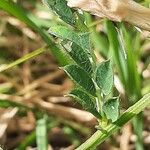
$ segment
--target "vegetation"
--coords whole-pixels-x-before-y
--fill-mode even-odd
[[[96,148],[105,141],[111,150],[111,146],[119,147],[116,143],[120,144],[120,148],[131,149],[129,145],[131,135],[135,134],[134,148],[137,150],[148,149],[150,141],[146,144],[142,135],[144,130],[150,137],[147,127],[149,123],[147,117],[144,112],[149,111],[149,108],[144,109],[150,105],[150,101],[149,50],[149,39],[145,36],[145,32],[134,26],[124,22],[114,22],[105,18],[101,19],[91,15],[86,12],[68,7],[66,0],[45,0],[42,2],[29,0],[25,2],[17,1],[17,2],[1,0],[0,5],[1,10],[0,15],[2,15],[0,30],[1,37],[0,38],[0,63],[1,61],[0,70],[0,105],[2,113],[0,117],[1,121],[6,120],[4,132],[0,137],[1,143],[6,149],[15,149],[22,150],[36,146],[38,150],[56,149],[60,149],[71,145],[70,149],[85,150],[92,150]],[[22,129],[20,134],[16,130],[12,131],[21,135],[16,144],[10,144],[6,141],[10,140],[6,128],[12,130],[10,124],[16,115],[17,120],[23,120],[26,116],[26,121],[31,121],[29,129]],[[128,121],[132,121],[133,133],[130,129],[130,135],[124,140],[128,141],[124,148],[121,144],[121,140],[118,142],[117,138],[121,132],[123,137],[123,127]],[[16,49],[15,45],[11,43],[10,35],[13,34],[13,41],[17,44],[21,44],[23,51],[21,55]],[[107,143],[107,138],[114,138],[112,133],[119,131],[115,136],[115,143]],[[61,146],[61,133],[67,140]],[[149,2],[145,0],[138,2],[146,6],[150,3]],[[74,84],[64,76],[64,71],[70,78]],[[41,11],[41,18],[33,13]],[[20,122],[18,126],[26,128],[28,127]],[[24,42],[15,42],[15,37]],[[72,103],[69,98],[73,98],[76,103]],[[8,117],[2,118],[8,112]],[[7,38],[8,45],[4,43]],[[90,127],[82,124],[87,123]],[[49,133],[52,136],[49,140]],[[84,110],[86,111],[81,110],[81,105]],[[32,51],[26,50],[31,48]],[[63,103],[68,106],[61,105]]]

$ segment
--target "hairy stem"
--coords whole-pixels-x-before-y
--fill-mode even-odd
[[[92,150],[97,147],[97,146],[103,142],[116,131],[121,127],[135,116],[141,112],[146,107],[149,105],[150,105],[150,93],[146,95],[136,103],[125,111],[115,123],[108,125],[105,129],[106,132],[99,131],[99,130],[94,133],[88,140],[76,149],[77,150]]]

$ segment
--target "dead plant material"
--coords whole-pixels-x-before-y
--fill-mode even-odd
[[[4,135],[8,125],[10,121],[16,114],[18,110],[18,108],[14,108],[12,109],[8,109],[3,112],[0,116],[0,141],[2,139]]]
[[[150,9],[147,8],[137,3],[132,0],[68,0],[68,6],[82,9],[83,10],[90,12],[92,14],[102,18],[106,17],[111,20],[121,22],[121,21],[125,21],[130,23],[136,26],[146,30],[150,31]]]
[[[42,100],[37,100],[37,98],[34,102],[37,107],[42,109],[43,110],[47,111],[48,113],[53,114],[60,117],[64,118],[68,120],[72,120],[89,126],[93,126],[97,124],[95,117],[91,114],[88,112],[81,110],[75,108],[62,106],[60,105],[47,102],[46,102]]]
[[[120,149],[123,150],[129,150],[130,145],[129,145],[131,134],[132,136],[132,131],[131,124],[126,124],[122,129],[122,133],[120,141]]]
[[[24,94],[40,86],[44,83],[49,81],[49,82],[53,80],[62,76],[63,74],[64,76],[64,72],[60,70],[57,71],[53,73],[48,74],[34,81],[30,84],[27,86],[17,94],[21,94],[19,95]]]

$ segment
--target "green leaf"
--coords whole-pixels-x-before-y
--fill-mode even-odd
[[[77,65],[68,65],[62,68],[64,69],[64,70],[72,80],[74,80],[76,84],[77,84],[85,90],[94,96],[95,96],[96,91],[94,83],[90,77],[87,73],[87,72],[82,69],[82,68]]]
[[[70,92],[72,93],[69,93],[69,96],[73,97],[78,103],[82,105],[82,107],[90,112],[97,117],[100,118],[100,115],[96,109],[96,107],[94,103],[94,99],[88,95],[88,94],[83,91],[79,89],[75,89]]]
[[[103,62],[97,66],[96,73],[96,82],[99,88],[101,88],[102,92],[106,95],[108,95],[110,93],[113,86],[113,70],[111,65],[111,61],[110,60],[106,60],[108,61]]]
[[[0,100],[0,107],[2,108],[15,107],[20,107],[21,105],[17,103],[7,100]]]
[[[133,106],[129,107],[118,119],[115,123],[111,123],[104,129],[107,131],[107,135],[106,132],[103,132],[99,130],[94,133],[90,138],[77,148],[75,149],[78,150],[91,150],[96,149],[96,147],[105,141],[115,132],[121,128],[119,127],[121,127],[129,121],[134,117],[144,110],[144,109],[150,105],[150,93],[147,94],[142,98],[136,102]]]
[[[67,52],[75,62],[89,74],[91,75],[93,71],[92,69],[92,65],[88,55],[82,48],[75,43],[69,42],[68,41],[66,45],[63,44],[64,47]]]
[[[0,100],[0,108],[4,108],[13,107],[18,107],[18,104],[15,103],[11,101],[7,100]]]
[[[110,99],[104,103],[103,108],[104,113],[106,114],[107,118],[112,120],[112,122],[114,122],[118,119],[119,115],[119,98],[117,97],[113,97],[115,98]]]
[[[36,131],[36,135],[37,149],[40,150],[47,150],[48,149],[47,134],[46,119],[47,118],[41,118],[43,119],[39,119],[37,122]]]
[[[75,19],[73,18],[75,18],[71,9],[71,7],[70,9],[67,5],[67,1],[65,0],[43,0],[44,3],[57,14],[60,18],[61,19],[65,22],[71,25],[74,25],[75,23]]]
[[[85,20],[84,13],[82,14],[78,12],[76,12],[76,28],[81,31],[85,32],[89,31],[88,27],[87,27],[85,22],[87,22]]]
[[[49,33],[59,38],[66,40],[68,40],[77,44],[78,45],[84,50],[88,53],[90,54],[91,49],[90,46],[90,42],[89,33],[87,32],[82,32],[78,33],[64,26],[57,25],[59,26],[54,26],[49,29]]]

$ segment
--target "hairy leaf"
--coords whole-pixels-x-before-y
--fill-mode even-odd
[[[119,98],[117,97],[113,97],[115,98],[110,99],[104,103],[103,108],[104,113],[106,114],[107,118],[112,120],[112,122],[114,122],[118,119],[119,115]]]
[[[103,62],[97,66],[96,75],[96,82],[99,87],[100,89],[101,87],[102,92],[106,95],[108,95],[111,91],[113,84],[113,71],[112,69],[111,62],[112,61],[108,60],[104,62]]]
[[[82,68],[77,65],[68,65],[64,67],[63,66],[64,71],[68,74],[68,77],[69,75],[71,79],[75,81],[75,83],[76,83],[85,90],[94,96],[95,96],[96,91],[94,83],[90,77],[87,73],[87,72],[82,69]]]
[[[77,44],[78,45],[84,50],[88,53],[90,53],[91,50],[90,45],[89,33],[87,32],[82,33],[84,32],[82,32],[78,33],[64,26],[63,26],[57,25],[59,26],[54,26],[49,29],[49,33],[59,38],[66,40],[68,40]]]
[[[73,97],[78,103],[82,105],[82,107],[90,112],[97,117],[100,117],[100,114],[97,112],[96,107],[94,103],[94,99],[89,96],[88,94],[83,91],[79,89],[75,89],[70,92],[72,93],[69,93],[69,96]]]
[[[44,3],[57,14],[60,18],[61,19],[65,22],[71,25],[74,25],[75,23],[75,21],[73,13],[71,9],[71,7],[70,9],[67,5],[67,1],[65,0],[43,0]]]
[[[91,75],[93,71],[92,69],[92,65],[88,55],[82,48],[75,43],[69,42],[68,41],[66,45],[62,45],[66,48],[65,49],[67,52],[76,63],[82,68],[90,75]]]

